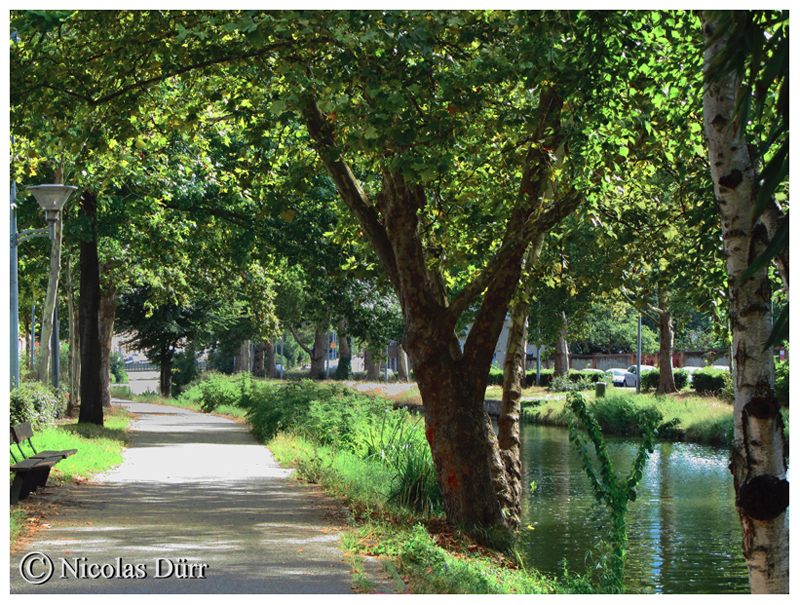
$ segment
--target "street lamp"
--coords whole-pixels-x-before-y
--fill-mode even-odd
[[[18,247],[20,243],[36,237],[49,237],[56,245],[57,249],[52,251],[50,272],[48,286],[48,299],[55,300],[60,262],[60,241],[56,241],[57,237],[56,226],[65,203],[77,187],[52,184],[26,187],[32,192],[44,213],[49,229],[30,229],[17,233],[17,222],[16,183],[12,183],[11,194],[11,252],[10,256],[11,292],[11,372],[12,388],[19,387],[19,347],[18,336],[19,328],[18,305]],[[57,345],[53,347],[53,384],[58,387],[58,359],[57,328],[52,332]],[[54,312],[53,320],[55,325],[56,317]]]

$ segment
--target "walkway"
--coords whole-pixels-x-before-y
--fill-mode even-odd
[[[115,400],[139,417],[133,425],[133,438],[121,465],[87,484],[75,486],[59,498],[58,516],[52,517],[51,527],[36,534],[31,542],[11,555],[11,593],[352,593],[350,568],[343,561],[335,528],[322,519],[319,491],[288,479],[289,471],[279,468],[268,449],[258,444],[244,426],[226,419],[172,407]],[[34,551],[48,556],[54,565],[52,579],[41,585],[28,584],[20,576],[20,560]],[[47,568],[32,554],[28,559],[32,575],[41,575]]]

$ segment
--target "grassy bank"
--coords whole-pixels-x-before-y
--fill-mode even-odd
[[[680,394],[672,396],[658,396],[651,394],[635,394],[612,390],[606,397],[593,400],[589,407],[605,434],[638,436],[639,417],[643,410],[655,410],[660,420],[658,438],[726,446],[733,442],[733,406],[715,397],[702,397],[691,394]],[[523,402],[522,422],[552,426],[567,426],[569,416],[565,408],[566,399],[554,400],[536,400]],[[788,444],[789,428],[789,408],[783,408],[785,434]]]
[[[79,424],[74,420],[65,421],[33,435],[33,443],[38,451],[53,450],[78,449],[77,453],[54,466],[48,480],[48,485],[57,486],[83,481],[122,462],[122,452],[127,443],[126,430],[132,416],[122,408],[113,407],[105,412],[105,426],[101,427],[91,424]],[[12,546],[25,532],[28,525],[37,523],[38,517],[28,501],[23,501],[18,504],[10,507],[10,537]],[[23,447],[27,455],[33,454],[30,449]],[[10,481],[13,480],[13,471],[10,475]]]

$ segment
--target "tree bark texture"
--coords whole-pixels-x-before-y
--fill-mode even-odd
[[[657,307],[650,305],[649,309],[657,315],[659,327],[659,382],[656,393],[661,394],[667,394],[677,392],[674,377],[672,358],[674,347],[674,328],[671,313],[668,308],[669,304],[668,297],[664,289],[659,287],[657,296],[659,301]]]
[[[60,270],[61,266],[60,262],[62,239],[62,220],[55,222],[55,236],[51,243],[48,285],[46,295],[40,341],[38,365],[38,379],[44,384],[49,384],[50,366],[52,350],[51,342],[53,331],[54,314],[57,303],[57,296]]]
[[[745,281],[740,277],[764,249],[764,225],[752,216],[760,177],[753,165],[740,124],[733,120],[737,81],[733,73],[723,79],[707,84],[704,93],[704,120],[717,205],[720,215],[725,257],[729,280],[730,313],[733,345],[735,402],[734,407],[734,439],[731,462],[738,511],[743,529],[743,552],[748,565],[751,589],[755,593],[789,593],[789,539],[787,510],[789,502],[789,485],[787,480],[783,426],[774,391],[774,363],[771,350],[764,348],[772,328],[771,297],[767,268],[763,268]],[[705,49],[705,69],[724,46],[727,37],[723,36]],[[707,13],[703,15],[703,27],[707,42],[712,37],[716,24]]]
[[[164,399],[171,397],[171,393],[173,374],[173,367],[175,351],[175,346],[171,345],[162,345],[159,358],[160,362],[160,374],[159,378],[160,394]]]
[[[567,329],[568,321],[565,313],[562,313],[562,327],[560,330],[558,339],[555,347],[554,358],[554,376],[561,376],[568,375],[570,370],[569,357],[569,350],[567,340]]]
[[[111,408],[110,381],[112,344],[115,315],[117,304],[117,292],[115,284],[108,284],[110,280],[104,279],[105,285],[101,289],[101,296],[98,316],[101,347],[101,375],[103,395],[103,407]],[[106,275],[110,268],[101,262],[100,269],[101,276]]]
[[[398,169],[383,168],[381,189],[374,199],[368,197],[339,151],[331,123],[310,99],[302,113],[315,146],[344,203],[359,222],[399,298],[404,322],[403,345],[409,356],[425,408],[426,433],[449,522],[468,528],[480,526],[508,531],[501,499],[509,488],[496,436],[484,408],[484,395],[495,346],[501,332],[508,306],[519,281],[523,256],[530,242],[559,222],[580,204],[577,196],[545,208],[542,194],[553,177],[548,149],[557,149],[563,139],[558,121],[562,103],[557,94],[548,89],[541,97],[539,127],[544,145],[532,145],[528,151],[515,209],[511,212],[500,247],[484,269],[451,300],[441,274],[430,266],[418,215],[427,204],[425,188]],[[483,299],[462,350],[455,332],[456,322],[480,294]]]
[[[498,444],[505,472],[508,491],[499,497],[506,512],[507,521],[517,530],[521,513],[521,500],[522,492],[520,450],[520,433],[521,393],[524,386],[526,349],[528,301],[533,281],[523,279],[519,300],[513,305],[509,323],[504,364],[504,380],[500,415],[498,419]],[[541,235],[529,248],[525,261],[526,269],[530,268],[538,259],[545,239]]]
[[[80,279],[79,318],[81,347],[80,402],[79,423],[92,423],[103,426],[103,409],[104,395],[102,375],[102,347],[99,321],[101,293],[100,282],[100,266],[98,254],[98,243],[95,223],[97,215],[96,193],[88,190],[84,192],[81,207],[81,214],[90,220],[91,227],[88,233],[84,234],[80,244]]]
[[[67,417],[73,417],[78,404],[79,394],[80,356],[78,309],[75,303],[75,290],[74,275],[70,257],[67,255],[65,270],[66,277],[65,282],[68,310],[69,353],[68,368],[68,401],[67,408],[65,413]]]

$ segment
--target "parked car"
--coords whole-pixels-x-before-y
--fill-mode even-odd
[[[624,378],[624,382],[623,386],[632,387],[636,387],[638,382],[637,369],[637,365],[631,365],[628,369],[626,373]],[[643,372],[656,369],[654,366],[642,365],[640,370]]]
[[[614,386],[624,386],[625,379],[625,375],[627,370],[619,368],[613,368],[606,371],[607,375],[612,382]]]

